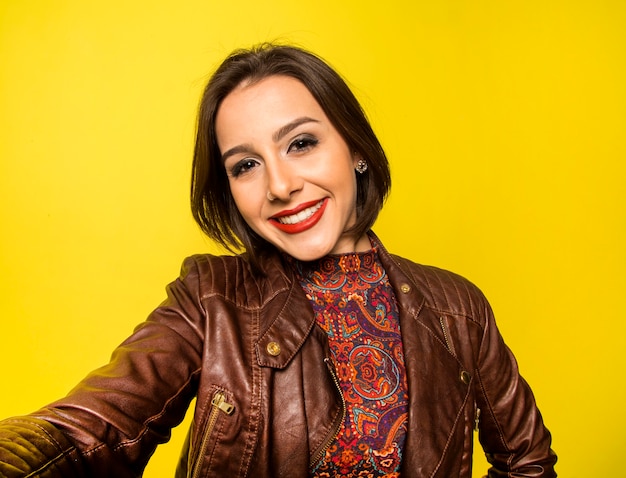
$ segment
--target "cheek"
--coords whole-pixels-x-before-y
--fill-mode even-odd
[[[254,218],[260,214],[260,210],[263,198],[259,199],[258,193],[253,185],[230,181],[230,189],[236,207],[248,225],[254,220]]]
[[[356,198],[357,180],[354,169],[349,164],[339,173],[335,172],[334,179],[336,184],[338,188],[344,192],[345,196],[348,196]]]

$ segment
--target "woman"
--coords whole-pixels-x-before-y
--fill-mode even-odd
[[[5,476],[139,476],[156,446],[169,439],[170,429],[180,423],[193,396],[197,397],[194,419],[176,476],[259,477],[349,476],[470,477],[474,428],[492,465],[489,476],[553,477],[556,458],[533,396],[496,327],[489,305],[476,287],[456,275],[391,255],[370,230],[389,190],[390,176],[386,157],[355,97],[337,73],[311,53],[292,47],[265,45],[246,51],[238,51],[225,60],[208,83],[201,103],[193,168],[192,207],[195,219],[210,237],[234,251],[244,248],[244,254],[222,257],[199,255],[186,259],[180,277],[168,286],[168,299],[114,352],[111,363],[91,374],[65,398],[29,416],[5,420],[0,426],[0,475]]]

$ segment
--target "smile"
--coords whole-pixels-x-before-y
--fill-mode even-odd
[[[324,202],[320,201],[315,206],[309,207],[298,213],[293,215],[278,217],[277,219],[280,223],[285,224],[295,224],[303,221],[307,219],[313,215],[316,211],[320,209],[323,203]]]
[[[321,218],[328,199],[323,200],[311,203],[306,203],[292,210],[282,212],[270,218],[273,225],[282,231],[292,234],[302,232],[314,226]]]

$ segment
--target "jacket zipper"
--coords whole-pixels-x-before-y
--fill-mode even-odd
[[[440,323],[443,333],[446,346],[448,348],[449,352],[455,355],[452,347],[450,341],[446,326],[444,321],[444,317],[442,315],[439,319]]]
[[[223,391],[217,391],[214,395],[211,404],[211,411],[208,419],[208,423],[205,429],[198,456],[197,455],[193,473],[191,476],[194,478],[198,478],[202,460],[202,456],[204,455],[209,438],[211,435],[217,421],[220,411],[228,415],[233,414],[234,406],[226,401],[226,397]]]
[[[333,432],[324,443],[313,456],[310,462],[310,467],[312,467],[320,461],[331,444],[338,436],[341,426],[345,419],[346,413],[346,405],[344,396],[342,390],[335,372],[333,363],[326,357],[324,361],[330,373],[341,398],[342,404],[341,420],[338,421]]]
[[[443,315],[439,319],[440,323],[443,333],[446,346],[450,352],[454,355],[454,351],[452,348]],[[479,426],[481,410],[474,404],[475,409],[474,428],[473,426],[474,431],[479,431]]]
[[[475,406],[475,412],[474,427],[474,431],[478,432],[479,430],[479,426],[481,411],[481,409]]]

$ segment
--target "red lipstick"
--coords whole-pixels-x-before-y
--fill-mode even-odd
[[[282,231],[291,234],[299,233],[307,230],[313,227],[322,217],[327,203],[327,198],[325,198],[318,209],[310,216],[303,220],[290,224],[280,222],[279,218],[294,215],[309,208],[314,207],[320,203],[320,201],[313,201],[301,204],[295,208],[288,210],[284,210],[275,215],[270,218],[271,223],[277,228]]]

